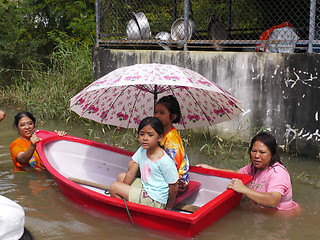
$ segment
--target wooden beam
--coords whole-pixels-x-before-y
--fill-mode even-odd
[[[93,187],[104,190],[109,190],[109,186],[93,182],[76,178],[70,177],[68,179],[76,183],[85,185]],[[194,205],[186,204],[181,202],[181,203],[176,204],[173,208],[179,210],[187,212],[193,213],[201,207],[199,207]]]
[[[109,190],[109,186],[93,182],[89,181],[76,178],[70,177],[69,176],[69,180],[70,180],[76,183],[85,185],[93,187],[104,190]]]

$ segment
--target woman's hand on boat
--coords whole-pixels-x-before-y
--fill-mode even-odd
[[[0,110],[0,123],[5,117],[6,116],[4,111]]]
[[[243,194],[252,201],[257,204],[266,207],[272,208],[276,208],[278,205],[280,201],[282,196],[280,193],[276,192],[259,192],[245,186],[241,180],[237,179],[232,179],[227,188],[232,189],[237,192]]]
[[[201,164],[196,164],[195,167],[200,167],[210,169],[217,169],[211,166],[206,164],[200,163]]]
[[[67,134],[65,131],[59,131],[55,130],[55,131],[58,135],[59,136],[63,136]]]
[[[224,169],[213,167],[209,165],[200,163],[201,164],[196,164],[195,167],[201,167],[203,168],[216,170],[230,172],[239,172],[239,170],[228,169]]]
[[[228,186],[227,187],[228,189],[232,189],[237,192],[240,193],[244,193],[245,189],[247,188],[240,179],[236,179],[234,177],[230,182]]]
[[[31,144],[34,148],[36,144],[36,143],[42,140],[42,139],[36,136],[35,131],[30,138]]]

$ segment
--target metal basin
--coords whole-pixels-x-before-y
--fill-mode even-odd
[[[179,18],[181,19],[177,19],[172,25],[171,30],[171,36],[173,40],[184,40],[185,36],[184,25],[184,18]],[[190,40],[192,36],[193,33],[194,35],[196,28],[195,23],[190,19],[189,18],[188,31],[189,33],[188,40]]]
[[[171,34],[167,32],[162,32],[164,31],[160,32],[155,36],[155,39],[160,40],[158,43],[164,50],[171,50],[169,46],[168,47],[168,42],[166,42],[171,40]]]
[[[171,40],[171,34],[167,32],[159,32],[155,37],[155,39],[165,41]]]
[[[138,12],[140,13],[133,13],[133,14],[135,18],[137,23],[140,30],[141,39],[145,40],[150,39],[151,39],[152,36],[151,31],[148,20],[144,13],[142,12]]]
[[[210,39],[215,40],[227,40],[228,38],[227,30],[226,29],[223,23],[217,20],[212,22],[211,22],[209,26],[209,35]]]
[[[134,19],[130,19],[128,23],[126,29],[127,38],[130,40],[141,40],[141,36],[139,27],[137,23]]]

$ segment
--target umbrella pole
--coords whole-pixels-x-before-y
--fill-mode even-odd
[[[157,101],[157,85],[155,85],[154,98],[154,112],[155,112]]]

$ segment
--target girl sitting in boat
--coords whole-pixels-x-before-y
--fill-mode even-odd
[[[164,126],[164,136],[160,144],[169,156],[175,161],[177,169],[179,174],[179,178],[178,185],[179,185],[178,194],[182,194],[185,190],[189,182],[188,169],[189,171],[189,161],[181,138],[177,130],[173,125],[175,123],[179,123],[181,118],[181,113],[179,103],[175,97],[171,95],[161,98],[157,103],[154,114],[154,118],[155,117],[159,118]]]
[[[22,171],[35,170],[39,171],[45,169],[43,164],[36,151],[36,143],[42,139],[37,137],[35,131],[35,123],[36,121],[33,115],[29,112],[20,112],[15,116],[14,125],[19,133],[19,137],[11,143],[10,148],[11,157],[13,161],[14,165],[14,171]],[[57,131],[57,134],[60,136],[66,135],[65,131]]]
[[[147,117],[140,122],[138,130],[139,139],[141,146],[132,157],[131,163],[129,165],[129,169],[122,182],[117,181],[111,184],[109,192],[112,197],[128,200],[136,203],[164,209],[171,209],[177,194],[178,188],[178,183],[177,183],[179,176],[175,166],[175,162],[168,156],[160,146],[159,143],[164,133],[164,129],[163,125],[159,119],[154,117]],[[134,178],[140,168],[141,178]]]
[[[250,156],[251,162],[250,164],[238,170],[222,169],[217,168],[204,164],[197,164],[196,167],[202,167],[211,169],[235,172],[251,175],[253,176],[253,181],[246,187],[240,179],[233,179],[228,186],[228,188],[243,194],[251,200],[257,206],[262,207],[273,208],[279,210],[290,210],[294,209],[299,210],[299,205],[292,200],[292,189],[290,176],[286,168],[281,163],[275,138],[270,134],[266,132],[261,132],[255,136],[252,140],[248,151]]]

